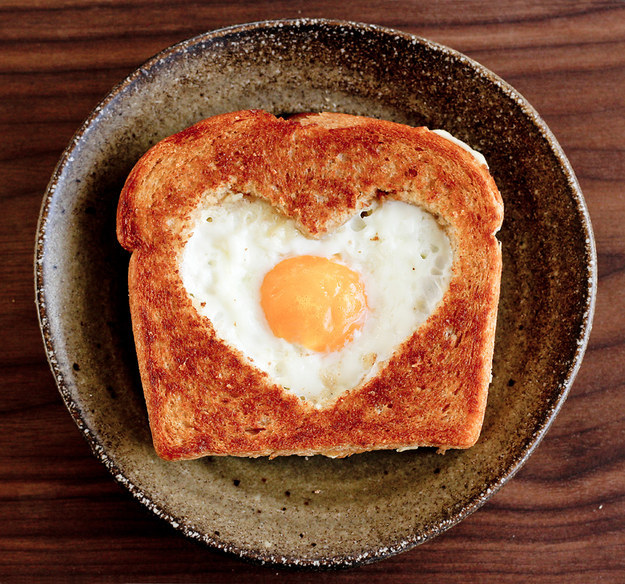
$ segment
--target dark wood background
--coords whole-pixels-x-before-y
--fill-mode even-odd
[[[625,224],[625,2],[451,1],[226,1],[214,2],[161,0],[0,0],[0,272],[1,292],[0,331],[0,581],[178,582],[197,581],[361,582],[539,582],[560,583],[625,582]],[[476,59],[515,86],[540,112],[568,154],[584,191],[594,225],[599,259],[599,289],[594,327],[587,355],[569,398],[543,443],[518,475],[478,512],[428,544],[380,563],[346,571],[315,574],[256,567],[188,541],[144,509],[121,488],[93,456],[62,403],[44,356],[34,305],[32,262],[36,223],[41,199],[56,162],[77,127],[109,89],[152,55],[171,44],[208,30],[249,21],[303,16],[358,20],[396,28],[446,44]]]

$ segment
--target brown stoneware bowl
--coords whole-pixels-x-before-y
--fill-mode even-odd
[[[188,536],[254,561],[293,566],[349,566],[381,559],[429,540],[476,510],[519,469],[540,441],[564,401],[582,359],[591,326],[596,282],[595,248],[586,206],[569,162],[544,122],[516,91],[485,68],[456,52],[418,37],[370,25],[320,20],[299,20],[247,24],[204,34],[161,52],[117,86],[91,114],[62,155],[43,200],[36,245],[36,294],[42,333],[50,364],[65,404],[96,455],[119,481],[144,505]],[[485,155],[505,201],[505,222],[500,234],[504,263],[492,382],[483,432],[474,448],[438,455],[433,448],[402,452],[374,452],[343,459],[286,457],[272,460],[210,457],[194,461],[171,463],[159,459],[153,450],[132,337],[127,294],[128,254],[116,243],[115,207],[125,177],[139,157],[159,140],[215,113],[259,107],[277,114],[317,111],[340,111],[447,130]]]

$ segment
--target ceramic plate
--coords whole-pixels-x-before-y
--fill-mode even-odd
[[[40,322],[50,364],[65,403],[96,454],[118,480],[146,506],[188,536],[254,561],[296,566],[349,566],[383,558],[433,538],[478,508],[518,470],[541,439],[565,399],[581,360],[591,325],[596,277],[594,242],[585,203],[569,163],[543,121],[516,91],[483,67],[452,50],[414,36],[369,25],[319,20],[253,23],[208,33],[177,45],[157,55],[115,88],[88,118],[62,156],[43,201],[36,247],[36,287]],[[360,454],[341,461],[322,457],[265,459],[211,458],[173,463],[160,460],[153,451],[134,350],[127,298],[128,254],[116,243],[115,214],[120,187],[132,166],[152,144],[208,115],[257,107],[278,114],[315,111],[340,111],[447,130],[484,154],[504,198],[506,218],[500,234],[504,263],[492,382],[482,436],[472,449],[439,455],[432,449]]]

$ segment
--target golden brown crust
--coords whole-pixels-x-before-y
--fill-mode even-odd
[[[320,453],[339,457],[366,450],[424,446],[467,448],[477,440],[481,428],[490,377],[502,258],[495,234],[504,218],[501,197],[488,171],[465,150],[427,129],[341,114],[312,114],[283,120],[261,111],[243,111],[211,117],[155,145],[134,167],[122,191],[117,216],[118,240],[132,254],[129,272],[130,303],[138,358],[155,447],[159,455],[167,459],[194,458],[211,454],[249,456]],[[434,313],[400,348],[375,378],[319,409],[285,391],[215,336],[211,323],[195,311],[178,275],[178,257],[198,205],[217,203],[224,192],[237,192],[265,199],[297,223],[304,232],[316,238],[339,225],[374,198],[391,198],[419,205],[437,217],[450,234],[454,256],[450,286]]]

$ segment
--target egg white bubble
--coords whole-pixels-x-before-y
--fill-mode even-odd
[[[302,234],[291,220],[279,214],[266,202],[238,194],[228,195],[220,205],[199,209],[179,262],[180,277],[198,312],[210,320],[218,336],[279,385],[320,407],[345,391],[357,387],[375,375],[399,347],[433,312],[448,287],[451,276],[452,252],[449,238],[432,215],[416,206],[396,201],[389,201],[369,207],[366,212],[356,214],[339,228],[321,239],[312,239]],[[359,273],[365,287],[368,311],[364,326],[342,350],[325,353],[312,351],[274,336],[266,320],[260,301],[260,288],[265,275],[283,259],[300,255],[313,255],[333,259]]]

